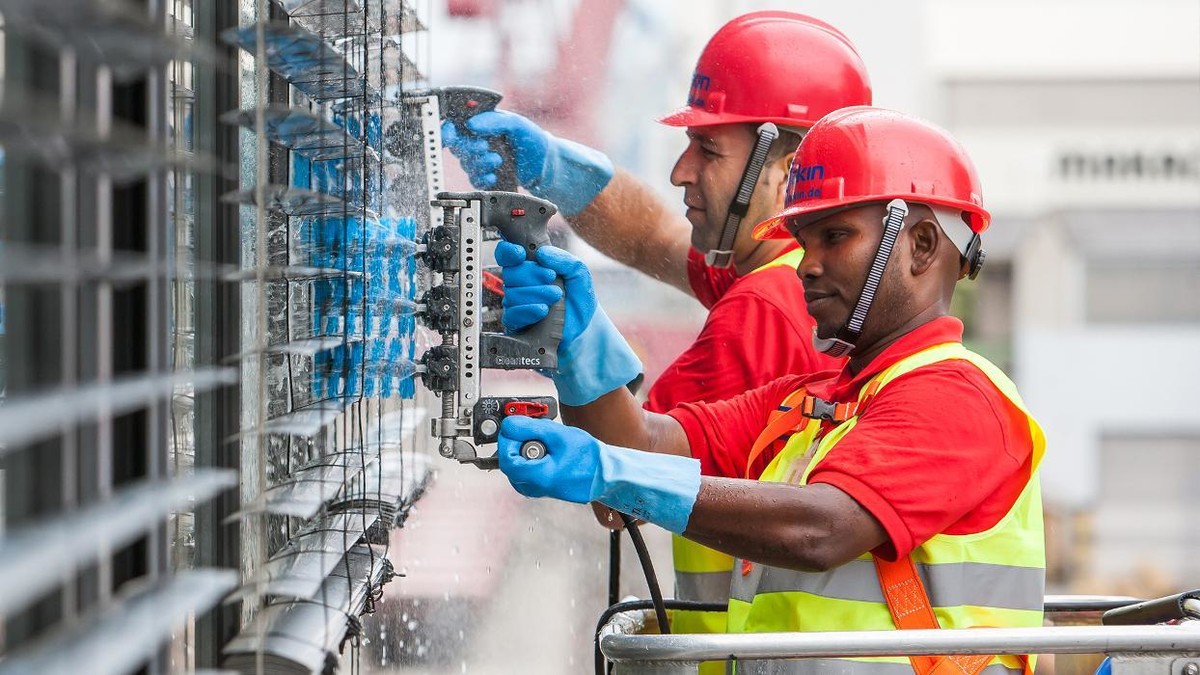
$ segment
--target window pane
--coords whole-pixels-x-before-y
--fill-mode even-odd
[[[1191,323],[1200,321],[1200,264],[1193,260],[1094,260],[1088,262],[1086,284],[1086,318],[1090,323]]]

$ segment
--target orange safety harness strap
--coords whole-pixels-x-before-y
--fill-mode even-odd
[[[885,600],[896,627],[901,630],[914,629],[939,629],[940,625],[934,612],[926,589],[918,574],[910,555],[893,562],[886,561],[876,555],[872,555]],[[945,655],[941,656],[909,656],[916,675],[979,675],[994,657],[990,655]],[[1022,662],[1025,675],[1034,675],[1029,656],[1022,655],[1018,657]]]
[[[774,415],[763,432],[760,433],[752,447],[748,456],[744,475],[747,479],[751,479],[751,470],[754,463],[765,450],[778,439],[805,422],[804,407],[797,404],[781,414]]]
[[[746,479],[751,478],[751,469],[754,463],[768,447],[783,436],[802,426],[805,419],[819,419],[826,423],[840,424],[860,414],[882,385],[873,380],[868,386],[864,397],[858,401],[835,403],[810,395],[803,389],[794,392],[786,397],[780,406],[780,412],[773,413],[766,428],[760,433],[752,447],[747,459],[745,474]]]

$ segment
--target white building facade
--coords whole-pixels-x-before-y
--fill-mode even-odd
[[[1044,426],[1051,447],[1042,473],[1047,505],[1059,514],[1089,514],[1076,522],[1074,575],[1108,583],[1151,574],[1157,582],[1189,587],[1200,585],[1200,2],[1168,0],[1142,2],[1022,1],[934,2],[924,3],[928,64],[941,104],[940,120],[967,145],[981,171],[986,200],[994,215],[990,265],[999,278],[980,286],[981,299],[1007,301],[1007,308],[977,307],[983,328],[1009,326],[1010,366],[1030,406]]]

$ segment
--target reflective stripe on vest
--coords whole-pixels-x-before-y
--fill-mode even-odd
[[[988,531],[966,535],[936,535],[912,552],[911,557],[927,589],[938,622],[942,628],[1041,626],[1045,562],[1040,489],[1036,473],[1046,445],[1040,428],[1028,413],[1014,385],[999,369],[956,342],[934,346],[904,359],[880,373],[859,392],[860,402],[905,373],[947,359],[965,359],[980,369],[1006,398],[1027,415],[1033,447],[1033,475],[1007,514]],[[826,573],[805,573],[757,564],[746,566],[748,574],[734,574],[731,589],[729,632],[888,630],[896,627],[885,601],[869,555]],[[760,480],[806,485],[812,470],[857,423],[856,416],[821,434],[821,422],[813,419],[792,435],[764,472]],[[907,675],[914,671],[907,658],[826,660],[847,664],[833,669],[820,668],[808,661],[749,661],[738,666],[738,673],[872,673],[900,666]],[[1017,657],[996,657],[985,673],[995,668],[1024,669]]]
[[[701,545],[674,534],[672,538],[672,548],[675,567],[675,597],[682,600],[724,603],[729,599],[733,560],[731,556]],[[701,612],[676,610],[672,614],[672,633],[724,633],[727,621],[725,612]],[[723,672],[723,668],[714,672]]]
[[[676,579],[675,594],[676,599],[709,602],[725,602],[729,599],[730,583],[734,561],[733,557],[701,545],[678,535],[672,535],[672,545]],[[676,633],[724,633],[727,621],[725,613],[717,612],[674,611],[672,615],[672,631]],[[775,267],[786,266],[796,269],[803,257],[804,249],[797,248],[753,270],[750,275]]]
[[[929,590],[933,606],[973,605],[1007,609],[1041,611],[1045,595],[1032,592],[1041,585],[1044,574],[1039,568],[969,562],[915,565],[921,580]],[[885,598],[879,584],[875,566],[869,555],[846,563],[840,574],[833,578],[778,568],[756,566],[750,574],[759,574],[754,584],[758,593],[797,591],[830,598],[871,603],[885,603]],[[754,596],[734,596],[746,603],[751,602]],[[748,587],[739,585],[736,593],[745,593]]]
[[[733,556],[703,546],[682,537],[674,537],[672,543],[676,574],[676,599],[712,602],[724,602],[729,598],[730,578],[733,567]]]

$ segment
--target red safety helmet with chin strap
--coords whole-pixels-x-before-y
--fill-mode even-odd
[[[979,236],[990,224],[990,214],[983,208],[980,182],[974,166],[965,149],[948,132],[925,121],[894,111],[861,106],[834,111],[812,127],[795,153],[790,170],[784,211],[755,227],[754,236],[759,239],[790,238],[798,228],[842,210],[878,203],[885,203],[884,233],[856,305],[845,325],[831,337],[813,336],[817,350],[836,356],[850,353],[861,334],[892,249],[909,213],[909,202],[930,206],[939,225],[966,261],[969,277],[977,276],[985,257]]]
[[[889,110],[864,106],[836,110],[812,127],[794,155],[790,169],[784,210],[756,227],[753,235],[758,239],[791,238],[791,228],[814,221],[834,211],[874,202],[886,202],[897,198],[963,212],[962,219],[974,234],[981,234],[990,224],[990,214],[983,208],[980,182],[973,163],[962,145],[943,129],[912,116]]]
[[[843,107],[871,104],[872,96],[866,68],[855,48],[845,35],[829,24],[805,15],[781,11],[762,11],[742,15],[725,24],[708,42],[697,63],[693,76],[687,105],[658,120],[670,126],[697,127],[721,124],[771,122],[782,126],[807,128],[828,113]]]

